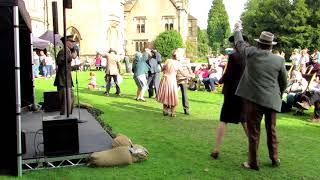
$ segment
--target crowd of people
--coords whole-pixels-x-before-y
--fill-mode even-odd
[[[33,74],[34,78],[43,77],[47,78],[51,78],[54,74],[55,68],[55,62],[53,58],[52,57],[50,52],[46,52],[42,50],[38,51],[33,51],[33,64],[32,68],[33,70]]]

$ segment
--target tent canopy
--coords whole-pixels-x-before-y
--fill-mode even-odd
[[[53,44],[54,44],[54,40],[53,36],[54,32],[50,30],[47,30],[45,33],[38,37],[44,40],[46,40]],[[58,34],[55,34],[55,41],[56,45],[61,45],[63,44],[61,40],[59,40],[63,37]]]
[[[49,41],[41,39],[37,37],[33,37],[33,47],[37,49],[44,49],[48,48],[48,47],[50,43]]]

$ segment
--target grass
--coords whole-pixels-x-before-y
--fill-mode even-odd
[[[277,129],[280,142],[279,147],[279,152],[281,160],[281,168],[271,168],[266,143],[265,129],[261,127],[261,133],[259,153],[261,168],[259,172],[243,169],[240,164],[247,159],[247,141],[240,125],[229,125],[223,142],[220,159],[212,160],[209,156],[215,141],[215,130],[219,121],[219,114],[223,99],[222,94],[213,94],[203,91],[188,92],[190,104],[190,116],[184,116],[180,101],[177,117],[171,118],[162,116],[162,105],[153,99],[148,99],[146,103],[133,100],[136,90],[134,82],[130,76],[125,76],[121,88],[123,96],[119,97],[114,96],[115,88],[111,88],[111,95],[107,97],[103,96],[103,91],[89,91],[86,87],[89,72],[81,72],[79,76],[80,94],[81,101],[87,102],[104,111],[102,118],[113,127],[114,133],[123,133],[130,137],[134,143],[143,145],[150,151],[150,156],[147,161],[123,167],[101,168],[78,167],[43,170],[24,173],[23,177],[18,179],[63,179],[67,180],[76,179],[90,179],[94,180],[103,179],[228,179],[317,179],[320,171],[320,124],[307,122],[309,116],[299,117],[293,116],[292,113],[278,114]],[[54,80],[36,79],[36,93],[38,102],[42,101],[42,92],[56,89],[52,85]],[[99,86],[104,84],[103,73],[98,71],[97,76]],[[15,179],[14,177],[0,176],[0,179]]]

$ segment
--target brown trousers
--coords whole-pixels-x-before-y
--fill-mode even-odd
[[[260,129],[261,121],[264,114],[265,117],[265,125],[267,137],[267,144],[269,152],[269,158],[273,161],[279,160],[278,159],[278,144],[276,132],[276,111],[273,110],[254,103],[250,101],[246,100],[245,101],[245,108],[247,124],[248,133],[249,147],[249,158],[248,163],[252,166],[258,166],[257,154],[259,144],[260,134]]]
[[[58,87],[57,89],[59,94],[60,108],[60,115],[64,115],[66,111],[67,107],[66,109],[66,89],[63,87]],[[68,103],[69,107],[68,105],[69,114],[72,114],[74,103],[74,94],[72,88],[68,88]]]

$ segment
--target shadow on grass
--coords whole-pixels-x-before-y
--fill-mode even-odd
[[[188,100],[191,102],[200,103],[211,104],[215,104],[219,105],[222,103],[220,102],[216,102],[218,103],[211,101],[206,101],[193,99],[189,98]]]
[[[162,110],[160,108],[156,108],[148,106],[148,104],[145,105],[143,104],[147,102],[143,102],[135,101],[138,103],[134,103],[126,102],[127,103],[118,102],[109,104],[113,107],[116,107],[123,110],[123,111],[128,112],[143,112],[147,111],[151,112],[162,113]]]
[[[100,91],[96,90],[89,90],[86,88],[79,88],[79,93],[92,95],[105,97],[120,98],[128,99],[132,100],[136,97],[134,95],[128,94],[122,94],[121,92],[121,96],[116,95],[115,93],[111,93],[107,96],[104,94],[105,90],[105,88],[102,88],[104,89]]]

